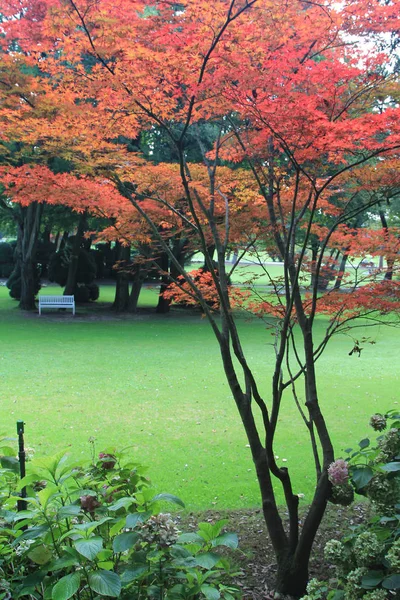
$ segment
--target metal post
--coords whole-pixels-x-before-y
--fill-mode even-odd
[[[17,421],[17,426],[18,442],[19,450],[18,455],[20,471],[20,475],[21,479],[25,476],[26,472],[25,465],[26,461],[26,457],[24,445],[24,421]],[[23,487],[20,494],[21,498],[17,503],[18,511],[27,510],[27,502],[23,500],[26,496],[26,487]]]

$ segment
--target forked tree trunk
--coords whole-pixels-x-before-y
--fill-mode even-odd
[[[130,294],[129,299],[129,305],[128,309],[132,313],[137,313],[137,307],[140,294],[144,280],[146,276],[146,270],[142,269],[140,264],[137,264],[134,272],[132,285]]]

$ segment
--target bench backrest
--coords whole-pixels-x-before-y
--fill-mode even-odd
[[[72,295],[68,295],[64,296],[60,295],[56,295],[54,296],[39,296],[39,302],[41,305],[46,304],[63,304],[70,305],[74,304],[74,296]]]

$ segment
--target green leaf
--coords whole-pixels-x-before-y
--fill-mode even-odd
[[[359,447],[362,449],[367,448],[370,444],[370,440],[367,438],[365,438],[359,442]]]
[[[14,472],[14,473],[19,474],[19,463],[18,459],[14,456],[3,456],[1,457],[0,458],[0,463],[2,468],[9,469]]]
[[[80,514],[81,510],[80,506],[72,504],[61,507],[57,514],[57,519],[60,520],[66,519],[72,517],[74,517]]]
[[[400,574],[393,574],[383,580],[382,585],[383,588],[391,590],[395,590],[400,589]]]
[[[135,580],[139,578],[148,571],[147,567],[143,565],[133,565],[132,567],[122,573],[121,578],[121,583],[123,587]]]
[[[80,539],[75,541],[74,545],[77,551],[82,555],[88,559],[93,560],[101,550],[103,546],[103,541],[101,537],[94,537],[96,536],[85,539]]]
[[[218,554],[210,552],[205,553],[197,555],[195,558],[196,562],[197,565],[209,570],[210,569],[211,569],[219,562],[221,558]]]
[[[361,584],[364,589],[369,589],[374,588],[379,585],[379,583],[383,580],[384,576],[383,572],[381,571],[374,571],[372,570],[362,577]]]
[[[135,512],[137,513],[130,514],[127,516],[126,521],[126,527],[131,529],[135,528],[138,523],[143,523],[149,519],[149,517],[153,514],[150,512]]]
[[[352,480],[357,490],[364,488],[371,480],[374,474],[371,468],[367,466],[368,467],[353,467],[351,470],[351,474]]]
[[[113,541],[113,550],[117,553],[126,551],[132,548],[139,538],[139,534],[136,532],[126,532],[128,533],[123,533],[117,536]]]
[[[51,571],[56,571],[64,569],[72,566],[76,566],[79,565],[79,561],[75,558],[71,556],[64,556],[62,557],[57,559],[48,566],[50,572]]]
[[[39,565],[43,565],[49,562],[52,557],[52,553],[50,549],[43,545],[40,545],[31,550],[28,554],[28,557],[35,563]]]
[[[387,472],[395,472],[400,471],[400,461],[398,462],[391,462],[386,464],[381,467],[381,470]]]
[[[78,590],[80,586],[80,575],[78,572],[74,572],[63,577],[56,583],[52,590],[52,600],[67,600],[73,596]]]
[[[135,503],[135,499],[131,497],[124,497],[119,499],[114,503],[112,504],[107,507],[109,511],[115,511],[119,510],[123,508],[127,509]]]
[[[116,573],[108,571],[102,570],[94,571],[89,574],[89,586],[93,591],[102,596],[119,597],[121,590],[121,581],[119,577]]]
[[[219,536],[224,526],[228,523],[228,519],[223,519],[218,521],[214,524],[206,523],[208,522],[203,522],[199,523],[198,528],[199,528],[198,533],[206,541],[211,541]]]
[[[225,533],[215,538],[212,542],[212,546],[225,546],[230,548],[235,549],[238,547],[238,538],[237,534],[233,533]]]
[[[151,502],[160,501],[164,501],[172,503],[177,504],[184,508],[185,506],[184,502],[179,498],[178,497],[171,494],[166,493],[162,493],[155,496],[151,499]]]
[[[220,592],[215,587],[208,585],[202,585],[201,587],[201,591],[204,595],[207,600],[219,600],[220,596]]]
[[[204,543],[204,539],[196,533],[192,532],[194,533],[187,533],[181,534],[178,538],[178,543],[187,544],[202,544]]]

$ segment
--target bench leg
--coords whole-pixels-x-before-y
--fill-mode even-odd
[[[39,303],[39,316],[41,316],[41,307]]]

